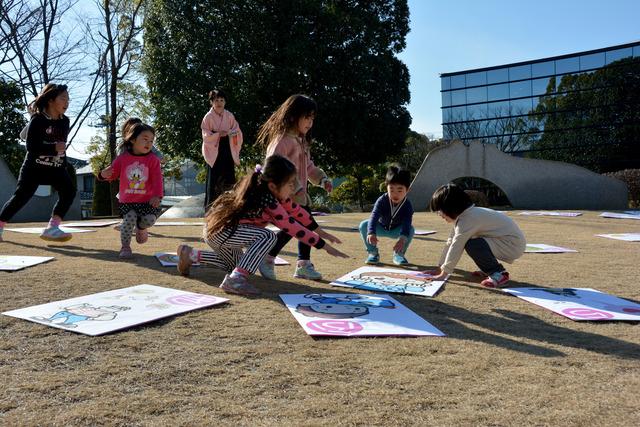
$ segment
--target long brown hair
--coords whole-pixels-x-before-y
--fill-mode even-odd
[[[267,183],[273,183],[278,189],[296,174],[296,168],[290,161],[279,155],[272,155],[265,160],[265,165],[261,169],[257,167],[255,171],[249,173],[229,191],[225,192],[215,200],[208,210],[205,218],[206,222],[206,233],[208,238],[227,227],[231,227],[235,230],[243,213],[257,208],[261,198],[259,192],[268,191]]]
[[[49,101],[53,100],[62,93],[67,91],[67,85],[60,85],[51,83],[45,84],[45,86],[36,98],[28,105],[28,109],[31,114],[39,113],[43,113],[48,105]]]
[[[256,143],[267,146],[278,137],[292,130],[296,129],[299,119],[305,117],[314,116],[317,110],[317,104],[313,99],[305,95],[297,94],[289,97],[269,118],[261,127],[256,138]],[[307,144],[311,142],[311,135],[309,131],[305,136],[304,139]]]

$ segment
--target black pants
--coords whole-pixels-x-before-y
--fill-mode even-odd
[[[464,247],[467,253],[477,265],[481,271],[488,275],[497,272],[504,271],[504,267],[500,264],[494,255],[485,239],[481,238],[469,239]]]
[[[58,200],[53,209],[52,215],[56,215],[62,218],[65,216],[72,204],[76,194],[75,186],[68,172],[65,164],[59,167],[53,167],[40,165],[31,160],[25,160],[21,168],[14,194],[5,204],[0,213],[0,221],[7,222],[30,200],[35,193],[39,185],[51,185],[58,193]]]
[[[281,250],[292,238],[289,234],[281,230],[277,234],[277,241],[274,247],[269,253],[269,255],[274,257],[278,255]],[[308,245],[298,240],[298,260],[310,260],[311,247]],[[311,215],[311,209],[307,206],[300,206],[304,209]]]
[[[235,183],[235,167],[233,161],[228,164],[223,164],[223,162],[218,159],[213,167],[206,165],[207,170],[206,179],[205,199],[204,206],[206,211],[211,204],[224,192],[231,189]]]

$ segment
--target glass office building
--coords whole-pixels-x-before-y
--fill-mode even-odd
[[[476,140],[495,144],[503,151],[515,155],[571,162],[601,172],[640,167],[640,41],[596,50],[499,66],[441,74],[441,83],[443,135],[445,139]]]

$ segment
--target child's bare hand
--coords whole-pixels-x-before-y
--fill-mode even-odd
[[[370,245],[375,246],[377,246],[378,242],[377,236],[373,234],[369,234],[368,236],[367,234],[367,241]]]
[[[328,244],[324,244],[326,245],[322,248],[324,249],[331,255],[337,257],[345,258],[349,258],[349,256]]]
[[[158,208],[159,207],[161,202],[161,198],[156,196],[154,196],[149,200],[149,204],[154,208]]]
[[[331,243],[335,243],[342,244],[341,240],[337,237],[321,229],[317,229],[316,232],[320,237],[331,242]]]
[[[229,135],[229,132],[227,131],[218,131],[220,137],[225,137]]]
[[[331,193],[333,189],[333,186],[331,181],[330,180],[326,180],[323,185],[323,187],[327,193]]]
[[[100,172],[100,176],[105,179],[109,179],[112,177],[113,173],[113,168],[110,166]]]
[[[64,142],[56,142],[56,150],[58,153],[59,154],[64,154],[66,150],[66,143]]]
[[[403,253],[403,250],[405,246],[405,240],[403,239],[399,239],[395,244],[393,248],[394,252],[399,253]]]
[[[442,274],[443,274],[443,272],[440,268],[436,268],[436,269],[431,270],[427,270],[420,272],[423,274],[431,276],[438,276]]]

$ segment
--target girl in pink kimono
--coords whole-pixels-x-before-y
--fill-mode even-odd
[[[297,185],[296,192],[292,197],[294,204],[298,204],[311,215],[311,211],[309,207],[311,201],[307,192],[307,181],[317,186],[321,186],[328,192],[332,191],[332,184],[323,170],[314,165],[310,155],[311,130],[317,108],[315,101],[308,96],[297,94],[289,97],[271,116],[262,126],[258,134],[257,142],[262,144],[267,145],[266,156],[279,155],[284,157],[295,165],[297,173]],[[323,277],[314,267],[310,260],[311,247],[303,242],[298,243],[298,260],[294,277],[315,280],[319,280]],[[275,258],[283,247],[288,243],[292,237],[280,230],[277,243],[265,258],[260,267],[261,276],[270,279],[275,279],[274,266]],[[320,230],[319,236],[334,243],[340,243],[339,239]]]
[[[225,191],[233,187],[236,181],[235,176],[235,166],[240,164],[239,156],[243,140],[242,132],[233,114],[225,109],[226,95],[220,90],[213,90],[208,94],[211,108],[204,117],[201,124],[203,142],[202,147],[202,153],[205,160],[207,169],[205,197],[205,211],[216,198]]]

